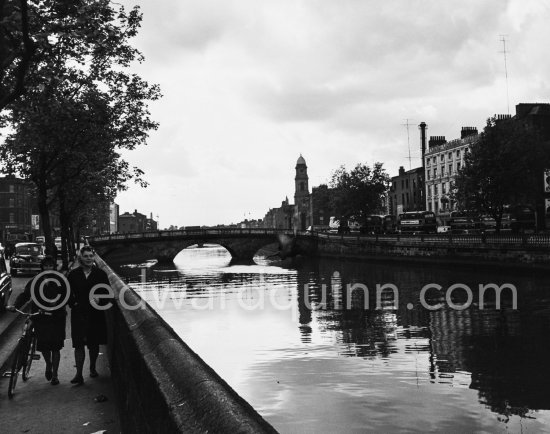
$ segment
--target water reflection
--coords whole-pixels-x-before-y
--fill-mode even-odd
[[[230,258],[222,248],[208,247],[186,251],[179,257],[176,267],[120,268],[121,272],[150,304],[170,293],[159,312],[190,346],[281,432],[392,432],[397,431],[438,432],[543,430],[550,422],[550,377],[546,368],[549,362],[550,302],[547,282],[542,277],[498,274],[487,271],[437,267],[389,265],[331,260],[307,261],[300,264],[276,264],[260,260],[257,266],[229,266]],[[420,291],[426,283],[438,283],[444,290],[426,292],[426,300],[429,305],[445,302],[445,290],[457,282],[466,285],[473,291],[473,304],[465,310],[453,310],[446,306],[431,312],[420,305]],[[511,294],[503,292],[501,310],[495,310],[495,296],[488,293],[485,309],[479,309],[479,283],[512,284],[517,288],[518,310],[513,309]],[[467,301],[467,293],[452,291],[452,302],[461,304]],[[385,290],[377,298],[376,285],[392,284],[399,291]]]

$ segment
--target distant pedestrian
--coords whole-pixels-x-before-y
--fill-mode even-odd
[[[90,362],[89,368],[91,377],[97,377],[96,364],[99,352],[99,345],[107,343],[107,330],[104,310],[97,309],[92,303],[92,290],[97,295],[106,294],[105,285],[109,285],[107,274],[102,270],[95,266],[93,249],[89,246],[84,246],[80,249],[78,260],[80,266],[72,270],[68,275],[71,291],[71,297],[69,303],[71,310],[71,334],[74,351],[76,368],[77,372],[71,383],[80,384],[84,383],[83,374],[83,367],[85,359],[85,346],[88,347]],[[98,285],[104,287],[97,290]]]
[[[37,350],[42,353],[46,366],[45,377],[53,385],[59,384],[58,375],[58,369],[60,361],[60,350],[64,347],[65,333],[66,311],[63,300],[66,304],[67,299],[66,295],[69,290],[56,273],[46,273],[55,270],[56,262],[52,256],[46,256],[41,262],[41,268],[45,273],[41,273],[34,278],[28,281],[23,292],[17,297],[13,306],[8,307],[9,310],[19,309],[30,300],[32,300],[31,312],[43,311],[40,315],[33,317],[33,324],[37,338]]]

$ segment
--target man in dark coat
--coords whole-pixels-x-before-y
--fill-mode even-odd
[[[107,344],[107,337],[105,311],[97,307],[105,304],[105,300],[94,300],[95,296],[109,294],[109,281],[106,273],[95,266],[93,249],[89,246],[85,246],[80,249],[79,261],[80,265],[69,273],[68,278],[71,290],[71,297],[69,303],[71,310],[71,334],[75,357],[75,361],[77,372],[71,383],[80,384],[84,383],[82,371],[85,359],[85,346],[88,347],[90,362],[90,377],[97,377],[96,363],[99,352],[99,344]]]

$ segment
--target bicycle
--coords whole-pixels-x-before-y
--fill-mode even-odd
[[[24,382],[28,380],[32,361],[40,359],[40,356],[36,352],[36,348],[37,340],[31,318],[34,316],[43,314],[51,316],[50,312],[39,311],[35,313],[27,313],[10,306],[8,310],[22,314],[26,316],[22,334],[17,343],[16,348],[12,356],[10,376],[8,391],[8,396],[10,399],[13,397],[19,374],[21,371],[21,376]]]

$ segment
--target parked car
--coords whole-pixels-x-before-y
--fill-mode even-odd
[[[3,253],[0,253],[0,312],[5,310],[5,306],[6,306],[10,297],[12,291],[11,278],[7,271],[5,259]]]
[[[39,272],[41,269],[40,264],[45,255],[43,246],[37,243],[26,242],[24,243],[16,243],[14,253],[10,259],[10,272],[13,277],[24,272],[30,273]]]

